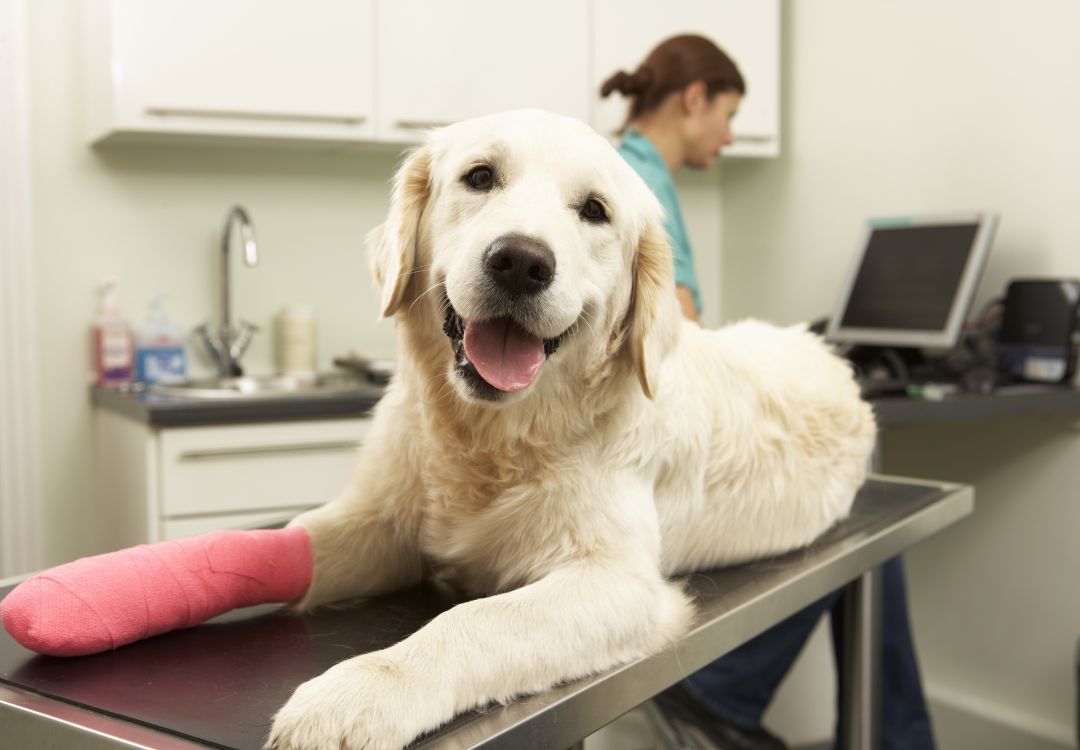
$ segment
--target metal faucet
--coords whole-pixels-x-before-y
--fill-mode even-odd
[[[234,335],[231,317],[230,250],[233,223],[238,223],[243,244],[245,264],[252,267],[258,264],[258,251],[253,224],[247,211],[240,205],[233,207],[227,215],[221,241],[221,307],[222,315],[219,332],[216,336],[211,332],[209,323],[204,323],[195,329],[218,368],[218,375],[224,379],[242,374],[238,362],[259,328],[246,320],[240,320],[240,330]]]

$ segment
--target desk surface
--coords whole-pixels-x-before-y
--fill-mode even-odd
[[[882,427],[940,422],[965,421],[982,418],[1063,413],[1080,413],[1080,390],[1064,385],[1019,384],[1001,387],[989,394],[960,393],[940,401],[920,400],[901,395],[874,398],[869,400]]]
[[[153,638],[105,654],[65,659],[35,656],[0,632],[0,747],[38,747],[50,742],[66,748],[144,747],[167,748],[260,748],[273,714],[298,684],[345,658],[399,641],[458,600],[451,592],[427,585],[343,610],[329,610],[302,617],[285,615],[272,606],[234,612],[198,627]],[[973,490],[965,486],[875,477],[860,491],[851,516],[807,549],[763,561],[690,576],[687,582],[699,606],[693,631],[664,653],[506,705],[465,715],[415,745],[424,748],[545,748],[570,746],[683,677],[832,590],[969,514],[973,507]]]

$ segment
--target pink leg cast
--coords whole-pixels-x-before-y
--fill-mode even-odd
[[[174,629],[189,627],[234,608],[263,603],[293,601],[303,595],[311,581],[313,563],[310,537],[300,526],[278,530],[220,531],[186,539],[141,546],[78,560],[51,569],[18,585],[0,604],[0,622],[21,645],[40,653],[58,656],[77,656],[108,650]]]

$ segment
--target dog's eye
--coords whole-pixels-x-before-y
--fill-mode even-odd
[[[480,191],[489,191],[495,186],[495,174],[491,167],[485,165],[481,165],[474,168],[464,175],[463,180],[470,188]]]
[[[589,198],[582,205],[579,214],[582,219],[591,223],[604,223],[608,221],[608,217],[604,207],[596,198]]]

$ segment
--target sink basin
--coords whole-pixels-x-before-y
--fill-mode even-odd
[[[156,395],[206,400],[229,399],[308,398],[325,395],[329,396],[355,391],[371,384],[356,376],[340,374],[324,374],[311,378],[303,378],[292,376],[248,376],[220,379],[194,380],[175,384],[156,384],[149,386],[148,391]]]

